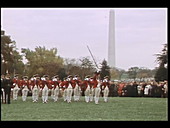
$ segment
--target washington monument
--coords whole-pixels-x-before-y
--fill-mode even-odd
[[[109,19],[109,33],[108,48],[108,63],[110,67],[115,67],[115,14],[114,10],[110,10]]]

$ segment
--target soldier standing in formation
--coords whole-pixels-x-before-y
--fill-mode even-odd
[[[90,84],[89,77],[91,76],[86,76],[82,84],[84,86],[85,90],[85,102],[87,102],[87,104],[90,100],[90,96],[92,92],[91,90],[92,88],[91,89]]]
[[[17,100],[18,96],[18,93],[20,89],[20,80],[18,79],[18,75],[15,75],[13,79],[13,84],[12,89],[13,87],[13,94],[12,92],[13,96],[13,100]]]
[[[95,72],[94,76],[93,77],[93,86],[95,97],[94,95],[95,104],[98,104],[99,100],[100,92],[101,91],[100,87],[102,83],[99,78],[100,76],[100,72]]]
[[[54,101],[55,103],[57,101],[59,96],[60,90],[60,85],[61,81],[59,80],[59,76],[57,75],[53,77],[52,82],[52,89],[51,94],[52,92],[52,98]]]
[[[75,86],[73,90],[74,96],[74,101],[79,101],[80,100],[81,86],[81,81],[78,75],[75,75],[75,77],[73,79],[75,83]]]
[[[48,82],[49,79],[47,75],[44,75],[41,80],[42,80],[42,84],[41,88],[42,92],[42,99],[43,103],[47,103],[48,102],[48,98],[49,86],[49,82],[48,84],[49,80]]]
[[[34,75],[31,79],[31,84],[32,98],[33,102],[37,102],[38,100],[40,89],[40,78],[36,75]]]
[[[22,100],[25,101],[26,101],[28,94],[29,89],[30,91],[29,84],[28,76],[24,76],[21,84],[22,92]]]
[[[102,84],[102,88],[103,94],[104,102],[108,102],[109,88],[110,87],[109,78],[108,76],[105,76]]]

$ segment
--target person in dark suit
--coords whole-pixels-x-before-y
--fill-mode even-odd
[[[135,82],[133,82],[132,91],[132,95],[133,97],[137,97],[138,95],[138,93],[137,88],[138,84],[135,80]]]
[[[6,74],[5,81],[4,80],[4,85],[5,99],[5,105],[6,103],[10,104],[10,98],[11,92],[12,80],[10,76],[10,74]]]
[[[1,99],[2,99],[1,103],[4,103],[4,87],[5,75],[2,74],[1,77]]]

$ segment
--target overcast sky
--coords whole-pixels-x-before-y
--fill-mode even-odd
[[[16,40],[16,45],[19,50],[22,48],[28,48],[34,50],[36,46],[44,46],[48,49],[56,47],[58,50],[58,55],[64,58],[73,58],[78,59],[82,57],[91,56],[86,46],[87,44],[89,46],[95,58],[98,63],[108,59],[108,42],[109,20],[109,11],[111,8],[43,8],[1,8],[1,29],[5,30],[6,34],[11,36],[12,40]],[[135,66],[148,68],[153,69],[159,65],[155,62],[156,58],[153,54],[158,53],[163,49],[163,44],[167,43],[167,8],[113,8],[115,11],[115,28],[116,36],[115,34],[116,60],[116,67],[121,68],[126,70],[131,67]]]

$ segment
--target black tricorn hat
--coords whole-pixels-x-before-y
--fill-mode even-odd
[[[109,78],[109,76],[105,76],[104,78]]]
[[[60,75],[55,75],[54,78],[58,78],[59,76]]]
[[[36,75],[33,75],[33,77],[38,77],[38,74],[34,74]]]
[[[96,71],[93,73],[99,75],[100,73],[100,71]]]
[[[18,77],[19,75],[20,74],[15,74],[14,77]]]
[[[24,76],[21,78],[25,79],[28,79],[28,76]]]
[[[72,75],[69,75],[68,78],[73,77]]]
[[[90,75],[86,75],[88,76],[85,76],[85,78],[90,78]]]
[[[40,79],[40,77],[36,77],[36,79]]]
[[[45,75],[42,77],[49,77],[49,75]]]

